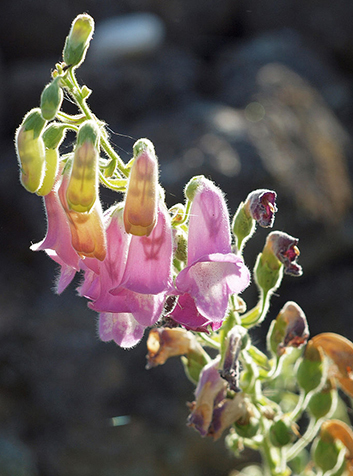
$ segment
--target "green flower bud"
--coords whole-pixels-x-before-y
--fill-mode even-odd
[[[63,99],[63,92],[60,86],[60,77],[56,77],[52,82],[46,85],[41,95],[40,101],[41,113],[43,118],[49,121],[54,119],[61,106]]]
[[[300,360],[296,370],[297,381],[300,387],[307,393],[314,390],[319,388],[322,384],[325,378],[324,357],[322,351],[314,346],[310,340],[306,347],[303,358]]]
[[[42,117],[40,108],[30,110],[24,118],[23,122],[17,130],[15,138],[16,150],[20,167],[20,179],[22,184],[29,192],[34,193],[39,189],[43,181],[45,169],[45,148],[42,136],[41,134],[46,122]]]
[[[87,14],[81,14],[76,17],[73,22],[68,36],[67,36],[63,52],[63,61],[69,66],[79,66],[84,61],[87,50],[94,31],[94,21],[92,17]]]
[[[232,223],[232,231],[237,241],[237,249],[241,250],[246,241],[251,237],[255,230],[256,222],[248,212],[243,202],[239,206],[234,216]]]
[[[254,278],[257,285],[266,294],[270,291],[276,290],[279,286],[281,282],[283,275],[283,268],[276,258],[272,255],[264,251],[258,255],[255,265],[254,270]]]
[[[70,209],[77,212],[89,212],[93,206],[98,196],[98,167],[99,153],[98,149],[99,135],[99,130],[94,121],[87,121],[80,127],[77,137],[77,144],[74,152],[74,156],[70,178],[66,193],[66,198]]]
[[[337,402],[337,392],[329,379],[326,384],[321,391],[316,393],[312,395],[308,404],[308,409],[311,415],[317,419],[321,418],[325,416],[336,408]]]
[[[271,442],[275,447],[282,447],[287,445],[292,442],[295,437],[291,422],[284,417],[281,417],[273,422],[270,428],[269,434]]]
[[[197,190],[202,183],[205,179],[206,178],[202,175],[198,175],[200,176],[194,176],[186,185],[184,190],[184,194],[186,198],[190,201],[193,201],[195,195]]]

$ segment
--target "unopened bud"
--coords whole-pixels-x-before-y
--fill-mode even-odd
[[[66,194],[67,202],[70,209],[77,212],[89,212],[95,203],[98,195],[98,170],[99,153],[98,149],[99,135],[99,131],[97,125],[92,121],[88,121],[80,127],[77,137],[77,144],[75,149],[70,178]]]
[[[45,148],[42,136],[42,131],[45,125],[46,121],[42,118],[40,109],[36,108],[31,110],[24,118],[23,122],[17,130],[15,138],[16,150],[20,167],[20,179],[22,184],[29,192],[34,193],[39,189],[43,181],[45,170]]]
[[[153,145],[148,139],[140,139],[135,143],[133,148],[134,154],[134,161],[131,169],[128,186],[126,194],[124,210],[124,223],[126,232],[138,236],[149,236],[155,226],[157,218],[158,198],[158,164]]]
[[[309,331],[305,314],[301,308],[294,302],[291,301],[286,303],[276,318],[271,324],[267,338],[268,348],[277,356],[283,355],[288,347],[300,347],[306,343],[309,336]]]
[[[92,17],[87,14],[81,14],[76,17],[73,22],[68,36],[67,36],[63,52],[63,61],[69,66],[78,66],[83,62],[91,39],[93,35],[94,27],[94,21]]]
[[[237,240],[236,245],[240,252],[246,242],[253,234],[255,230],[256,222],[247,211],[245,207],[243,201],[239,206],[234,216],[232,223],[232,231]]]
[[[50,83],[46,85],[41,95],[40,101],[41,113],[43,118],[49,121],[54,119],[61,106],[63,99],[63,92],[60,86],[60,77],[58,76]]]
[[[302,359],[299,362],[296,373],[298,385],[307,393],[316,389],[319,390],[325,380],[326,376],[324,361],[324,356],[321,350],[316,348],[309,339]]]

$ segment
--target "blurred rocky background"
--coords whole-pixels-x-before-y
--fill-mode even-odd
[[[274,188],[279,196],[275,228],[299,237],[303,278],[286,277],[272,302],[269,319],[274,318],[287,300],[294,300],[305,310],[312,335],[328,330],[353,338],[353,226],[352,214],[353,52],[352,1],[256,0],[60,0],[2,0],[0,20],[0,196],[1,282],[0,303],[0,476],[223,476],[257,458],[252,453],[236,460],[227,453],[222,440],[213,443],[185,426],[188,411],[185,402],[193,399],[193,386],[187,381],[177,358],[158,368],[145,371],[145,341],[132,351],[123,351],[112,343],[104,344],[97,339],[95,314],[75,294],[74,285],[57,297],[51,290],[57,267],[44,254],[30,252],[29,243],[41,240],[45,232],[45,217],[40,197],[30,195],[20,187],[13,143],[14,132],[27,110],[38,105],[40,94],[58,60],[73,17],[86,11],[96,19],[96,33],[78,78],[93,90],[90,102],[94,112],[108,123],[113,141],[124,160],[130,159],[134,141],[142,136],[153,140],[160,161],[161,181],[166,188],[169,205],[182,200],[182,188],[192,175],[203,173],[220,185],[227,195],[230,212],[255,188]],[[259,230],[247,247],[244,255],[250,269],[267,236],[266,230]],[[268,323],[254,332],[254,340],[262,347]],[[249,307],[256,303],[256,290],[250,289],[243,293]],[[103,189],[102,200],[108,204],[112,197]]]

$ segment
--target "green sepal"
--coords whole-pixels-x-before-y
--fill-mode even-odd
[[[58,76],[50,83],[46,85],[41,95],[40,101],[41,113],[42,117],[46,120],[50,121],[54,119],[61,106],[63,99],[63,92],[60,86],[60,82],[61,78]]]

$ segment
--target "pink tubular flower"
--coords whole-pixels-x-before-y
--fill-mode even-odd
[[[79,257],[72,245],[70,227],[66,214],[61,204],[58,194],[58,188],[60,183],[58,180],[51,192],[44,197],[44,201],[47,217],[47,232],[45,237],[41,242],[34,244],[29,248],[34,251],[38,251],[43,250],[56,262],[61,265],[61,272],[57,282],[56,289],[59,294],[70,284],[76,272],[80,270],[79,263]]]
[[[187,265],[179,274],[176,279],[176,288],[181,294],[188,293],[194,300],[197,311],[204,319],[218,326],[222,323],[227,311],[230,294],[238,294],[248,286],[250,279],[249,271],[245,266],[242,259],[231,251],[231,237],[228,211],[221,190],[210,181],[202,177],[199,182],[191,207],[189,227]]]
[[[144,236],[140,237],[132,236],[125,231],[123,220],[123,212],[121,207],[112,213],[106,230],[107,242],[107,251],[106,258],[100,264],[97,260],[85,259],[86,266],[85,279],[79,290],[81,294],[92,300],[88,307],[100,313],[99,326],[100,338],[105,341],[112,340],[123,347],[132,347],[142,338],[145,328],[154,325],[161,316],[166,296],[172,285],[171,277],[172,273],[172,233],[169,215],[163,204],[160,204],[156,226],[148,237]]]

